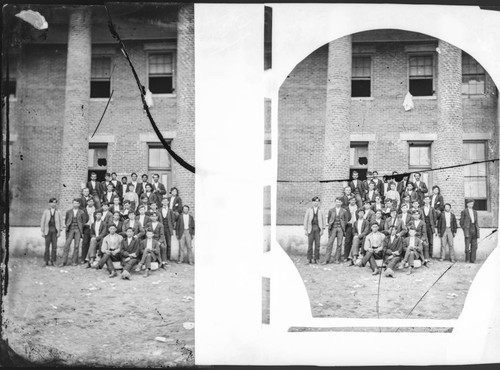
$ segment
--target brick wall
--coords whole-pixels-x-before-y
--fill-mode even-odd
[[[74,166],[74,155],[62,155],[66,78],[67,44],[29,44],[23,46],[18,59],[17,100],[11,103],[11,133],[18,136],[12,148],[10,188],[13,196],[10,213],[12,226],[38,226],[41,215],[50,197],[61,198],[60,187],[62,182],[61,167],[65,170]],[[108,143],[108,171],[127,175],[130,181],[130,172],[148,173],[148,143],[140,139],[140,134],[153,134],[154,142],[158,141],[143,109],[139,92],[128,63],[116,45],[101,45],[97,48],[106,52],[100,53],[112,56],[112,64],[116,64],[112,78],[113,97],[96,135],[113,135],[115,141]],[[186,94],[191,100],[184,98],[185,104],[184,122],[188,122],[183,131],[179,131],[178,112],[178,103],[181,93],[153,97],[154,105],[151,112],[160,130],[172,132],[175,136],[172,142],[182,141],[183,151],[179,153],[194,165],[194,63],[191,70],[181,67],[177,71],[177,84],[186,82],[188,73],[192,73],[191,83],[192,90]],[[81,126],[82,131],[73,137],[74,143],[81,146],[75,154],[82,162],[84,170],[78,173],[86,179],[74,178],[74,188],[67,195],[68,200],[78,195],[82,181],[86,181],[88,144],[86,140],[93,132],[107,103],[106,99],[88,99],[88,90],[86,97],[82,95],[79,100],[87,100],[84,116],[87,122]],[[147,54],[145,43],[157,43],[165,40],[144,41],[140,40],[126,40],[125,44],[141,81],[145,86],[147,77]],[[192,206],[194,202],[194,176],[187,182],[182,183],[179,166],[172,165],[172,185],[178,187],[183,198]],[[65,156],[72,163],[60,166]],[[79,86],[78,90],[81,94],[84,90]],[[187,43],[185,49],[194,45]]]
[[[409,140],[428,140],[429,134],[436,139],[432,144],[432,167],[445,166],[450,160],[455,164],[461,161],[462,155],[463,132],[484,133],[491,132],[493,139],[488,142],[488,158],[498,158],[498,104],[493,81],[487,75],[487,92],[485,96],[473,99],[461,98],[461,72],[460,53],[443,44],[440,55],[435,52],[432,46],[427,53],[433,53],[436,66],[434,84],[437,97],[427,98],[413,97],[414,109],[409,111],[403,110],[403,102],[408,89],[408,54],[405,50],[405,42],[360,44],[370,46],[372,59],[372,89],[370,98],[351,98],[343,102],[349,109],[350,134],[367,137],[369,148],[368,169],[375,169],[382,175],[394,171],[402,172],[408,170],[409,154]],[[348,177],[348,170],[343,163],[349,137],[337,147],[326,148],[326,143],[332,141],[328,132],[321,132],[328,125],[326,108],[334,105],[326,102],[327,96],[327,76],[336,72],[328,72],[328,47],[324,46],[314,52],[297,65],[280,89],[279,122],[278,180],[302,180],[319,179],[327,160],[332,158],[336,169],[340,171],[334,178]],[[278,183],[277,192],[278,202],[277,225],[301,224],[305,208],[313,195],[318,195],[325,200],[324,209],[333,206],[333,199],[326,185],[322,190],[318,183]],[[463,169],[432,173],[433,183],[440,184],[445,201],[452,201],[458,209],[463,208]],[[498,164],[489,165],[489,181],[492,212],[485,212],[481,215],[484,226],[496,226],[498,203]],[[411,34],[412,40],[425,41],[425,44],[438,46],[438,41],[429,37],[424,38]],[[353,40],[363,41],[372,40],[379,36],[353,35]],[[335,133],[340,138],[345,137],[345,133],[336,128]],[[453,155],[449,155],[448,148],[453,143]],[[341,188],[334,190],[336,196],[341,194]],[[332,70],[341,66],[331,63]],[[338,52],[342,51],[341,43],[337,45]],[[341,99],[340,94],[331,100]],[[390,39],[387,32],[381,34]],[[447,81],[440,83],[438,77]]]
[[[311,198],[316,195],[321,196],[321,185],[316,181],[322,178],[326,108],[326,89],[328,50],[327,44],[314,52],[295,67],[281,87],[279,93],[278,113],[279,117],[278,138],[278,180],[314,181],[303,183],[277,183],[277,223],[301,223],[305,207],[311,205]]]

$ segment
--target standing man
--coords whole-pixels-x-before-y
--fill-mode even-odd
[[[353,226],[353,236],[354,234],[353,240],[352,247],[350,255],[351,255],[351,260],[348,266],[353,266],[355,263],[360,253],[360,246],[363,247],[365,238],[370,232],[370,225],[368,221],[364,217],[364,213],[365,213],[363,208],[359,208],[357,212],[357,219]]]
[[[162,201],[163,206],[160,211],[160,221],[164,227],[165,238],[166,244],[166,260],[170,260],[171,254],[171,236],[172,238],[174,228],[173,227],[174,223],[173,218],[173,213],[169,206],[169,201],[168,197],[164,194]]]
[[[97,252],[101,247],[102,241],[107,234],[108,230],[108,226],[102,219],[102,210],[98,209],[95,213],[95,220],[91,226],[91,236],[89,249],[86,258],[87,264],[86,268],[91,268],[97,256]]]
[[[438,235],[437,230],[437,219],[438,219],[436,210],[430,205],[431,199],[429,195],[424,195],[424,206],[420,210],[421,215],[420,218],[425,222],[427,239],[429,245],[428,248],[429,257],[432,258],[433,256],[433,243],[434,235],[436,236]]]
[[[85,221],[84,218],[84,212],[80,208],[80,199],[76,197],[73,201],[73,208],[67,211],[65,218],[66,238],[66,242],[64,246],[62,263],[58,266],[61,267],[67,265],[68,261],[68,256],[70,248],[71,243],[74,239],[74,247],[72,259],[72,265],[77,266],[79,252],[80,240],[83,234]]]
[[[457,223],[455,215],[451,211],[451,204],[446,203],[444,207],[444,212],[442,212],[438,220],[437,227],[441,240],[441,244],[440,261],[443,262],[446,256],[446,249],[448,246],[451,263],[455,262],[454,245],[454,238],[456,234],[457,230]]]
[[[161,183],[159,181],[159,174],[155,173],[152,178],[153,178],[152,186],[153,192],[156,195],[158,208],[162,208],[162,202],[163,196],[167,195],[166,194],[166,190],[165,186]]]
[[[177,263],[182,263],[183,259],[183,251],[184,247],[186,247],[188,259],[189,264],[192,265],[194,263],[194,259],[192,249],[192,241],[194,237],[195,233],[195,225],[193,216],[189,214],[189,205],[184,205],[182,214],[179,218],[176,225],[176,234],[179,241],[179,257]]]
[[[332,253],[333,245],[336,238],[337,240],[337,247],[334,256],[334,260],[333,262],[337,264],[340,263],[342,246],[342,242],[346,231],[346,225],[349,220],[349,216],[347,211],[342,207],[342,198],[338,197],[335,202],[335,207],[329,210],[327,222],[328,224],[329,238],[326,250],[325,260],[321,264],[326,264],[330,263],[330,258]]]
[[[143,174],[142,177],[142,182],[139,186],[139,189],[140,193],[138,193],[138,194],[140,198],[141,194],[146,192],[146,185],[149,184],[148,181],[148,176],[147,174]]]
[[[381,196],[384,196],[384,186],[383,181],[378,178],[378,171],[373,171],[373,177],[372,181],[374,182],[375,186],[375,188]]]
[[[131,175],[131,181],[129,184],[129,185],[131,184],[134,186],[133,190],[135,191],[139,198],[140,192],[140,185],[137,181],[137,175],[134,171]]]
[[[94,214],[96,210],[92,197],[88,202],[84,210],[84,218],[85,222],[83,230],[82,245],[82,259],[85,259],[89,250],[90,243],[91,237],[91,227],[94,222]],[[81,262],[85,264],[85,261]]]
[[[308,208],[306,211],[304,219],[304,228],[305,234],[308,238],[308,250],[307,254],[308,264],[315,263],[315,264],[319,262],[320,239],[323,233],[325,226],[325,219],[324,215],[323,210],[319,208],[320,201],[319,197],[316,196],[312,198],[312,207]],[[313,241],[314,243],[314,260],[313,257]]]
[[[93,198],[90,194],[90,190],[86,187],[82,189],[82,194],[80,203],[80,207],[83,211],[87,205],[87,203],[90,199],[94,199]]]
[[[102,256],[97,266],[98,269],[102,269],[105,264],[107,265],[109,274],[109,279],[118,276],[113,265],[113,262],[119,262],[121,257],[120,250],[121,245],[123,238],[122,236],[116,233],[117,228],[116,228],[115,224],[111,223],[108,228],[109,233],[103,240],[101,248]]]
[[[347,208],[348,216],[349,221],[346,226],[345,238],[344,247],[344,260],[348,261],[350,257],[350,254],[352,246],[354,233],[353,226],[355,224],[356,220],[357,207],[356,204],[356,199],[354,196],[350,196],[349,200],[349,204]],[[350,190],[349,186],[345,188]]]
[[[424,203],[424,201],[423,200],[426,193],[427,195],[428,190],[427,186],[424,182],[420,180],[421,176],[422,175],[418,172],[417,171],[414,175],[414,189],[418,195],[418,199],[421,207]]]
[[[89,189],[90,193],[94,198],[96,206],[97,206],[99,201],[101,200],[104,193],[104,191],[100,184],[97,180],[97,174],[93,171],[90,176],[91,176],[90,180],[87,184],[87,188]]]
[[[174,215],[174,222],[176,222],[179,216],[182,212],[183,210],[182,199],[180,198],[178,189],[176,187],[172,187],[170,190],[171,197],[170,195],[169,200],[169,207],[172,211]]]
[[[42,235],[45,239],[45,253],[44,258],[46,267],[47,265],[53,266],[57,256],[57,240],[60,235],[61,230],[65,228],[63,221],[61,212],[57,208],[57,202],[56,198],[51,198],[49,201],[49,208],[43,211],[41,222],[41,227]],[[49,249],[52,244],[52,250]]]
[[[357,171],[353,171],[352,175],[352,179],[348,184],[351,188],[351,193],[353,193],[356,198],[358,208],[362,207],[362,198],[365,194],[365,190],[363,184],[358,178],[359,175]]]
[[[115,189],[120,200],[123,198],[123,187],[122,182],[118,181],[116,172],[112,172],[111,175],[111,182],[113,185]]]
[[[473,209],[474,203],[474,199],[468,199],[466,202],[466,207],[461,213],[460,221],[460,225],[463,230],[465,239],[465,262],[474,263],[476,258],[477,244],[477,240],[479,237],[479,228],[478,222],[477,211]]]

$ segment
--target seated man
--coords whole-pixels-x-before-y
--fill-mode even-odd
[[[94,214],[95,220],[90,229],[91,236],[88,253],[87,254],[85,260],[87,264],[86,268],[90,268],[96,259],[97,251],[100,251],[102,241],[107,234],[108,230],[107,224],[102,219],[102,209],[97,209]]]
[[[144,277],[149,277],[151,268],[151,262],[159,261],[160,255],[160,249],[159,242],[153,239],[153,231],[151,228],[147,228],[146,233],[146,239],[141,242],[142,258],[135,271],[140,272],[142,267],[145,266],[146,268],[144,275]]]
[[[128,218],[128,219],[123,222],[122,231],[121,235],[126,238],[126,231],[129,227],[133,229],[133,237],[139,240],[142,240],[144,235],[145,235],[145,232],[143,227],[138,220],[137,220],[134,212],[131,212],[127,214]]]
[[[126,238],[124,238],[121,244],[120,254],[121,258],[121,262],[123,267],[123,271],[121,275],[121,279],[130,279],[130,273],[132,269],[140,260],[140,251],[141,253],[140,241],[134,237],[134,231],[132,227],[126,228]]]
[[[379,274],[376,263],[375,259],[383,259],[384,255],[383,251],[385,235],[378,231],[379,225],[375,222],[371,222],[371,233],[366,236],[364,244],[365,255],[359,265],[364,267],[368,261],[372,270],[372,275],[376,275]]]
[[[384,256],[385,258],[384,263],[387,267],[385,274],[386,277],[393,277],[394,273],[395,266],[402,260],[402,239],[398,235],[398,230],[397,226],[390,225],[388,231],[389,236],[384,239],[384,249],[385,251]]]
[[[106,264],[108,268],[110,278],[116,277],[117,274],[113,265],[113,262],[120,262],[120,249],[123,238],[122,236],[116,233],[117,227],[112,223],[108,228],[109,233],[103,240],[101,248],[101,251],[103,255],[98,264],[96,268],[101,269]]]
[[[409,236],[403,240],[403,249],[406,250],[404,258],[402,263],[406,266],[406,264],[409,264],[410,268],[407,274],[411,274],[414,267],[414,260],[419,259],[424,262],[423,248],[423,244],[421,240],[416,236],[416,231],[415,226],[411,225],[408,230]]]
[[[156,212],[150,211],[149,216],[151,221],[145,226],[153,231],[153,239],[159,242],[160,249],[160,253],[159,258],[160,267],[165,269],[168,263],[166,256],[166,244],[163,224],[158,221],[158,215]]]
[[[428,249],[428,243],[426,231],[426,226],[425,222],[420,219],[420,211],[414,210],[412,213],[412,219],[408,225],[409,227],[413,226],[416,232],[415,236],[421,240],[422,242],[424,257],[425,257],[424,264],[427,268],[427,263],[429,262],[428,255],[429,254]]]

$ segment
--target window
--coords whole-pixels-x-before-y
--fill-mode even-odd
[[[103,56],[96,57],[92,57],[91,76],[91,81],[90,98],[109,98],[110,94],[110,87],[111,65],[111,57]]]
[[[154,54],[149,54],[148,59],[149,64],[148,77],[148,86],[150,91],[154,94],[168,94],[173,93],[174,89],[173,80],[173,53],[156,53]]]
[[[371,56],[365,56],[361,57],[357,56],[352,58],[352,70],[351,93],[351,97],[371,97]]]
[[[475,200],[474,207],[477,210],[487,210],[487,163],[481,163],[463,167],[464,171],[464,184],[465,190],[464,194],[466,199],[471,198]],[[463,148],[463,163],[469,163],[479,161],[484,161],[486,158],[486,142],[481,142],[465,141]]]
[[[17,85],[17,60],[18,62],[17,56],[13,55],[9,55],[9,80],[7,81],[7,73],[5,66],[3,66],[2,71],[2,95],[13,99],[16,95]]]
[[[471,56],[463,52],[462,55],[462,95],[477,95],[485,93],[485,71],[481,65]]]
[[[165,148],[163,147],[161,143],[156,143],[148,145],[148,175],[151,182],[153,174],[157,173],[160,177],[159,182],[165,185],[168,191],[172,185],[171,182],[171,159],[169,154]]]
[[[413,55],[409,57],[409,91],[414,96],[432,96],[434,92],[433,83],[434,68],[433,57],[432,55]]]
[[[350,149],[350,178],[352,178],[352,173],[355,169],[359,175],[358,179],[362,180],[366,179],[366,175],[368,166],[368,143],[364,142],[351,142]]]
[[[94,171],[97,175],[97,181],[105,181],[105,174],[107,170],[107,144],[95,143],[89,143],[88,162],[88,178],[90,181],[90,173]]]
[[[409,142],[409,172],[416,172],[423,171],[431,169],[432,165],[431,160],[431,143],[427,142]],[[431,190],[432,184],[431,172],[421,172],[421,179],[426,185]],[[412,174],[409,181],[414,181],[414,177]]]

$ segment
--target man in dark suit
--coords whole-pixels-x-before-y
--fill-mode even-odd
[[[432,188],[432,192],[430,205],[437,211],[437,215],[439,218],[440,213],[444,211],[445,205],[443,197],[440,193],[440,190],[439,186],[435,185]]]
[[[115,198],[118,198],[118,196],[116,192],[112,183],[110,181],[106,186],[106,191],[103,195],[101,200],[101,204],[106,203],[110,204],[109,203],[113,204]]]
[[[173,234],[174,229],[173,227],[174,223],[173,218],[173,212],[169,209],[168,204],[168,197],[164,194],[162,202],[163,206],[160,210],[160,216],[159,221],[163,224],[164,228],[165,237],[166,245],[166,259],[170,261],[171,253],[171,238]]]
[[[192,249],[192,241],[194,237],[195,233],[195,225],[193,216],[189,214],[189,206],[184,204],[183,209],[183,213],[179,217],[177,221],[176,227],[176,231],[177,237],[179,241],[179,257],[177,263],[182,263],[184,255],[184,248],[186,248],[186,253],[188,257],[188,261],[191,266],[194,262],[194,259]]]
[[[151,263],[160,260],[160,246],[158,241],[153,238],[153,230],[147,228],[146,233],[146,239],[141,242],[141,248],[142,258],[135,271],[137,272],[141,271],[142,266],[145,266],[145,270],[144,277],[148,277],[150,273],[151,267]]]
[[[342,207],[342,200],[340,197],[335,200],[335,207],[329,210],[327,219],[329,235],[329,238],[326,250],[325,259],[322,264],[329,264],[335,239],[337,239],[337,247],[334,255],[333,262],[339,264],[341,256],[342,243],[346,230],[346,226],[349,220],[349,216],[347,211]]]
[[[112,172],[111,175],[111,183],[112,183],[117,194],[120,199],[120,202],[123,197],[123,189],[122,182],[121,182],[117,179],[117,175],[116,172]]]
[[[450,260],[452,263],[455,262],[454,244],[454,238],[456,234],[457,230],[457,223],[455,215],[451,211],[451,204],[447,203],[446,202],[444,210],[438,218],[437,227],[438,232],[441,239],[441,246],[440,261],[443,262],[446,256],[446,248],[448,247],[450,256]]]
[[[362,249],[364,242],[365,237],[369,234],[371,230],[369,221],[364,218],[365,212],[363,208],[359,208],[357,212],[357,219],[353,225],[353,240],[351,252],[351,260],[348,266],[353,266],[360,253],[360,249]]]
[[[80,208],[83,210],[85,210],[88,201],[93,198],[90,194],[90,190],[87,188],[83,188],[82,191],[82,195],[80,201]],[[95,202],[94,200],[94,204],[95,206]]]
[[[423,248],[422,240],[416,237],[416,232],[415,228],[411,226],[408,231],[409,234],[410,235],[403,240],[403,248],[405,251],[405,256],[403,260],[403,264],[409,263],[409,269],[408,274],[411,274],[414,267],[414,260],[419,258],[422,262],[424,261]]]
[[[414,179],[413,183],[414,189],[418,196],[418,199],[421,207],[424,203],[423,199],[426,193],[427,194],[428,190],[427,186],[424,182],[419,179],[421,179],[421,175],[419,172],[415,172],[417,173],[414,173]]]
[[[94,222],[94,216],[96,209],[94,205],[94,201],[91,197],[87,203],[86,207],[83,209],[84,215],[84,220],[85,222],[83,230],[82,243],[82,259],[85,259],[89,250],[89,248],[91,237],[91,227]]]
[[[183,211],[183,208],[182,199],[180,198],[178,189],[175,187],[170,188],[169,207],[172,211],[174,215],[174,222],[176,222],[179,216]]]
[[[358,209],[362,206],[363,201],[363,197],[365,193],[365,189],[362,182],[358,179],[359,175],[357,171],[353,171],[352,176],[352,180],[347,184],[351,187],[351,192],[356,198]]]
[[[106,190],[108,185],[111,184],[113,185],[113,189],[115,188],[111,181],[111,175],[110,173],[106,173],[105,176],[105,180],[101,182],[101,188],[104,190]]]
[[[134,171],[131,175],[131,182],[128,184],[132,184],[134,186],[134,190],[137,194],[139,198],[141,191],[141,185],[137,180],[137,175]]]
[[[95,212],[94,217],[95,219],[90,228],[90,246],[86,258],[87,264],[86,268],[90,268],[94,262],[96,258],[98,250],[100,252],[102,241],[108,232],[108,226],[106,222],[102,218],[102,210],[98,208]]]
[[[159,181],[159,174],[155,173],[152,177],[153,178],[152,187],[153,192],[156,196],[158,201],[157,202],[158,208],[162,208],[162,202],[163,196],[167,195],[166,194],[166,190],[165,186],[161,183]]]
[[[135,265],[139,263],[141,255],[141,250],[140,241],[134,237],[134,231],[132,227],[126,229],[126,234],[122,242],[120,250],[121,259],[121,263],[123,267],[123,271],[121,275],[121,279],[130,279],[130,274],[132,269]]]
[[[408,182],[408,176],[404,176],[402,180],[399,182],[398,182],[396,190],[399,192],[400,196],[401,196],[405,193]]]
[[[126,219],[123,223],[122,230],[122,234],[121,234],[124,238],[128,235],[126,235],[126,230],[130,227],[133,231],[133,237],[139,240],[142,240],[145,233],[144,229],[140,222],[136,219],[136,216],[134,212],[129,212],[128,215],[128,219]]]
[[[372,181],[374,182],[375,186],[375,190],[382,196],[384,196],[384,185],[382,180],[378,178],[378,171],[373,171],[373,177]]]
[[[390,236],[390,228],[393,227],[396,229],[396,236],[401,237],[406,231],[404,227],[403,226],[402,220],[397,216],[397,210],[396,208],[392,208],[390,212],[390,217],[389,217],[385,220],[384,231],[383,231],[386,236]]]
[[[394,277],[394,273],[395,267],[399,264],[403,257],[402,254],[402,240],[397,234],[397,227],[391,225],[387,231],[384,241],[385,258],[384,262],[386,266],[385,277]]]
[[[105,190],[101,187],[101,183],[97,180],[97,174],[94,172],[92,172],[90,181],[87,183],[87,187],[89,190],[90,194],[94,197],[96,207],[98,204],[96,201],[96,197],[99,203],[102,198],[103,194]]]
[[[480,228],[478,222],[477,211],[473,209],[474,203],[474,199],[468,199],[466,202],[466,207],[461,213],[460,221],[460,225],[463,230],[465,239],[465,262],[474,263],[476,258],[477,244],[477,240],[479,237],[479,232]]]
[[[345,238],[344,245],[344,260],[349,261],[353,240],[353,226],[356,221],[357,211],[356,198],[351,195],[349,199],[349,204],[346,210],[348,213],[348,222],[346,226]],[[345,188],[350,191],[350,186]]]
[[[147,174],[143,174],[142,177],[142,181],[139,185],[138,187],[139,189],[136,188],[136,190],[140,199],[141,195],[146,192],[146,185],[149,184],[148,180],[148,176]]]
[[[78,260],[79,252],[80,240],[83,234],[85,221],[84,218],[84,212],[80,208],[80,199],[76,197],[73,201],[73,208],[66,212],[65,220],[66,236],[66,241],[63,252],[62,263],[58,266],[60,267],[64,266],[68,264],[68,255],[70,250],[70,246],[73,240],[74,242],[74,247],[72,259],[72,265],[76,267]]]
[[[344,189],[344,193],[341,198],[342,200],[342,207],[346,208],[347,209],[349,205],[350,202],[349,201],[351,197],[353,197],[352,193],[351,195],[351,190],[350,186],[346,186]]]
[[[437,219],[438,219],[436,210],[430,206],[430,196],[425,194],[424,199],[424,204],[420,210],[420,219],[424,221],[426,226],[426,232],[427,240],[429,245],[428,250],[429,256],[427,257],[433,258],[433,243],[434,235],[438,236],[437,235]]]
[[[168,264],[166,256],[166,247],[165,234],[163,224],[158,221],[158,212],[149,211],[150,222],[146,225],[146,229],[151,229],[153,232],[153,238],[160,243],[160,252],[159,261],[160,267],[165,269]]]

